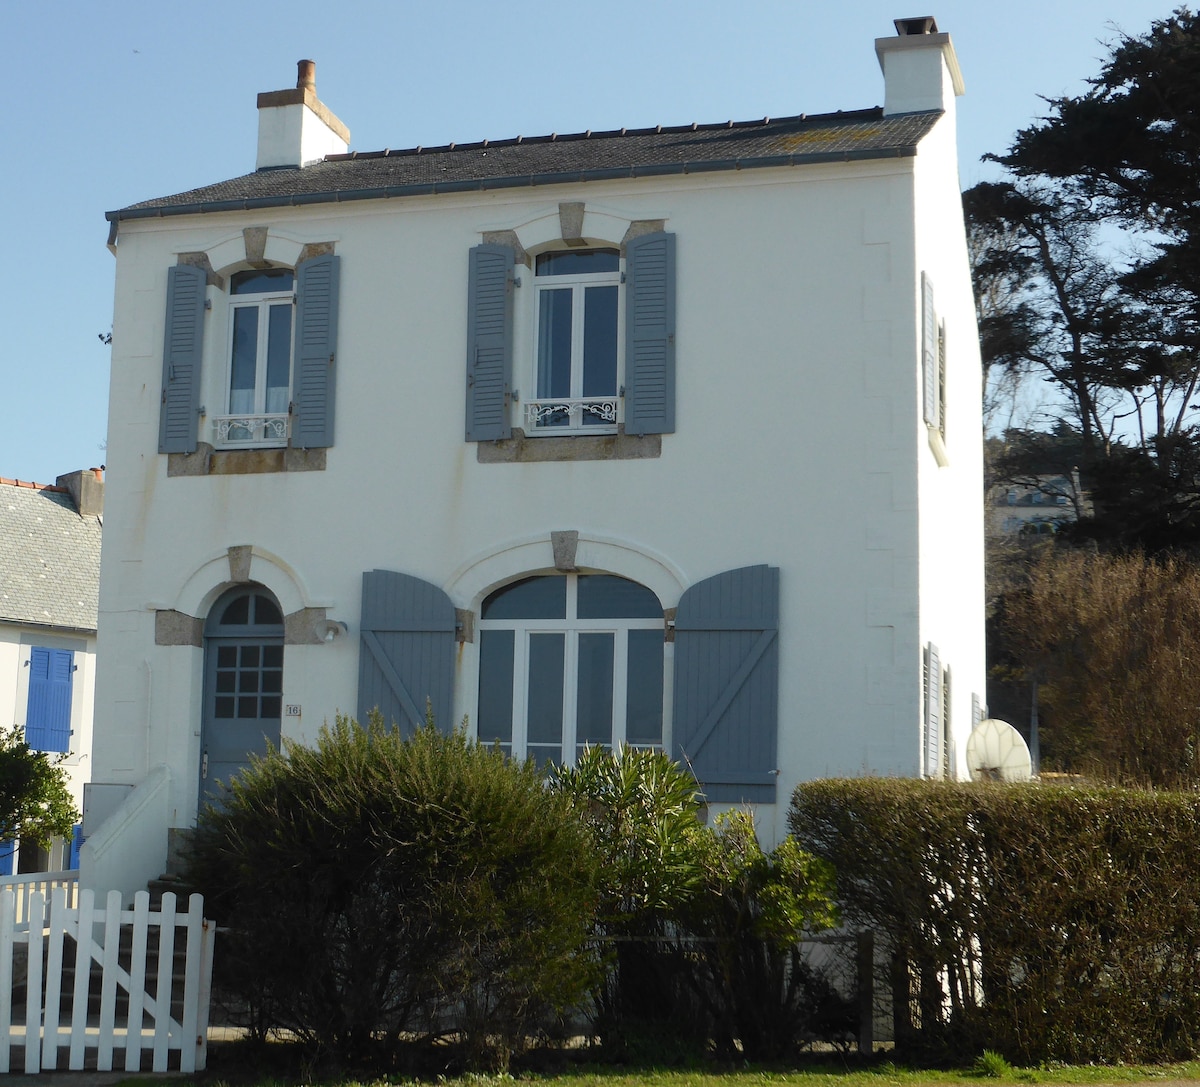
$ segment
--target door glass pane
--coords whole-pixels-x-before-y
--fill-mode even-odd
[[[585,294],[583,359],[583,384],[582,393],[584,397],[602,397],[615,396],[617,389],[617,298],[618,288],[614,286],[586,287]],[[583,420],[584,424],[602,424],[609,422],[599,415],[584,411]]]
[[[528,727],[529,753],[535,757],[540,765],[561,758],[563,714],[563,688],[565,635],[561,633],[530,634],[528,653]]]
[[[571,392],[572,307],[573,290],[569,289],[542,290],[539,295],[538,353],[537,364],[537,399],[568,398]],[[541,417],[538,426],[568,425],[570,415],[564,411]]]
[[[627,579],[611,575],[579,575],[578,580],[578,614],[580,618],[645,618],[662,619],[663,609],[655,594],[647,588]]]
[[[661,746],[663,719],[663,632],[656,630],[630,630],[628,636],[626,743],[640,746]]]
[[[484,744],[498,743],[511,751],[514,647],[514,632],[503,630],[496,631],[488,630],[480,633],[479,695],[477,716],[479,741]]]
[[[236,295],[269,293],[291,291],[294,280],[294,272],[286,269],[257,269],[234,273],[231,279],[231,293]]]
[[[577,724],[577,745],[580,750],[587,744],[612,746],[613,684],[615,635],[611,633],[581,633],[578,640],[579,648],[576,720]]]
[[[246,596],[238,596],[225,608],[220,621],[220,625],[246,625],[249,621],[249,608],[250,598]],[[233,652],[233,647],[222,647],[221,652]]]
[[[257,668],[259,664],[260,652],[260,647],[256,645],[248,645],[240,647],[240,665],[244,668]]]
[[[283,620],[280,610],[272,600],[257,593],[254,597],[254,624],[259,625],[282,625]]]
[[[256,378],[258,331],[258,309],[254,306],[241,306],[233,310],[234,323],[231,368],[229,410],[231,414],[254,412],[254,394]]]
[[[287,411],[289,398],[291,343],[292,307],[290,303],[270,305],[269,314],[265,411],[269,413],[283,413]]]
[[[541,618],[545,619],[566,618],[566,577],[553,577],[534,577],[505,586],[486,599],[481,610],[481,619]]]

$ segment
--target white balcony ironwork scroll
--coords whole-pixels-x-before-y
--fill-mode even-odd
[[[550,432],[590,431],[616,428],[619,398],[611,396],[599,398],[566,398],[533,400],[526,402],[524,410],[526,423],[531,431]]]
[[[212,419],[214,445],[218,448],[242,448],[282,446],[287,443],[289,431],[289,415],[285,413],[268,414],[216,416]]]

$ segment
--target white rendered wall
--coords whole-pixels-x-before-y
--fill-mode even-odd
[[[286,647],[283,701],[302,706],[301,718],[284,718],[284,735],[310,740],[325,719],[355,710],[361,573],[374,568],[397,569],[441,585],[457,607],[477,610],[484,595],[502,580],[552,567],[550,532],[579,530],[579,566],[609,570],[653,586],[667,608],[695,581],[735,567],[766,562],[781,567],[779,803],[761,816],[769,837],[782,833],[789,795],[798,781],[827,775],[914,774],[919,770],[920,648],[927,624],[965,594],[948,578],[940,590],[918,584],[918,503],[929,457],[915,380],[919,273],[914,249],[912,160],[573,186],[122,223],[119,243],[101,605],[101,674],[96,780],[136,783],[158,762],[171,767],[173,826],[194,819],[200,726],[201,649],[154,645],[154,608],[203,615],[228,582],[227,547],[254,545],[252,577],[270,586],[288,611],[318,606],[350,624],[350,634],[328,645]],[[629,220],[664,219],[678,242],[677,425],[655,460],[479,465],[474,444],[463,440],[467,255],[485,231],[515,229],[523,240],[557,237],[558,201],[585,201],[589,241],[618,244]],[[167,457],[156,453],[166,276],[178,253],[206,250],[218,272],[228,273],[247,225],[269,226],[268,258],[332,240],[341,259],[336,437],[324,472],[166,478]],[[210,286],[202,402],[218,415],[226,378],[227,296]],[[532,272],[522,267],[514,386],[531,387]],[[477,645],[460,647],[455,716],[473,717]],[[979,653],[970,675],[982,672],[982,629],[953,658]]]

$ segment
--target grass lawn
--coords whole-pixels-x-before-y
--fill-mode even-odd
[[[867,1065],[852,1058],[844,1062],[818,1059],[794,1069],[718,1070],[707,1068],[692,1070],[637,1069],[584,1066],[565,1068],[552,1074],[519,1073],[512,1075],[471,1074],[417,1080],[400,1076],[376,1077],[329,1077],[301,1068],[286,1074],[255,1071],[232,1050],[213,1053],[209,1071],[203,1075],[156,1080],[142,1077],[122,1082],[118,1087],[147,1087],[156,1083],[171,1087],[191,1082],[201,1087],[289,1087],[312,1084],[321,1087],[399,1087],[424,1083],[447,1087],[718,1087],[916,1087],[963,1084],[984,1087],[1025,1084],[1078,1085],[1200,1083],[1200,1062],[1158,1066],[1064,1066],[1030,1069],[1010,1069],[1002,1061],[955,1070],[923,1070],[897,1066],[885,1060]]]

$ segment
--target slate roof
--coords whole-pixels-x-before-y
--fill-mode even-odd
[[[542,136],[436,147],[334,155],[308,167],[268,169],[107,213],[110,221],[160,216],[456,192],[857,160],[915,156],[918,144],[942,114],[938,111],[885,116],[878,109],[717,124]]]
[[[69,493],[56,488],[15,486],[7,482],[0,484],[0,622],[29,623],[44,626],[93,631],[97,625],[101,522],[97,516],[80,517]]]

